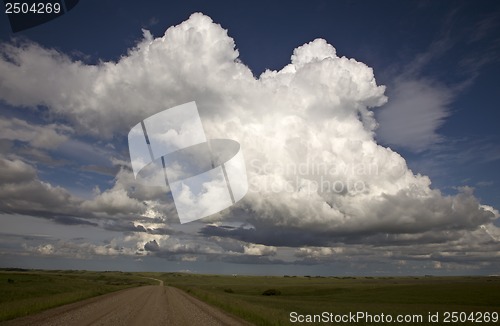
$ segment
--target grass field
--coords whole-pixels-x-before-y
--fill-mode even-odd
[[[130,273],[110,272],[68,271],[14,271],[0,270],[0,322],[17,317],[24,316],[54,307],[110,292],[130,287],[149,284],[157,284],[156,281],[142,278]]]
[[[361,277],[281,277],[219,276],[179,274],[156,274],[156,277],[163,279],[166,285],[177,286],[211,304],[258,325],[290,325],[290,313],[294,311],[300,314],[320,314],[325,311],[340,314],[363,312],[374,314],[391,314],[394,318],[400,314],[422,315],[423,322],[413,324],[424,325],[457,325],[461,323],[444,323],[445,312],[493,312],[500,313],[500,277],[389,277],[383,278]],[[439,313],[439,323],[427,323],[429,313]],[[272,289],[277,290],[279,295],[264,296],[263,292]],[[342,323],[342,325],[363,325],[369,323]],[[483,323],[483,325],[499,325],[500,323]]]

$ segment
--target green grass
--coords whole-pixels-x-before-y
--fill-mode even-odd
[[[0,271],[0,321],[2,321],[35,313],[54,307],[130,287],[158,283],[152,280],[142,278],[130,273],[110,272],[66,271],[5,271]]]
[[[374,314],[422,314],[426,319],[429,313],[452,311],[465,312],[487,311],[500,313],[500,277],[441,277],[417,278],[413,277],[383,278],[360,277],[356,278],[275,277],[229,276],[174,274],[165,274],[156,274],[157,278],[163,279],[166,285],[176,286],[209,303],[258,325],[289,325],[289,314],[293,311],[303,314],[320,314],[325,311],[337,314],[362,311]],[[282,294],[273,296],[263,296],[263,292],[270,289],[277,289]],[[419,323],[419,325],[438,325],[442,323]]]

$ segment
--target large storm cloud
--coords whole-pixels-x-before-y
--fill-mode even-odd
[[[123,141],[133,125],[156,112],[195,100],[208,138],[232,138],[240,143],[245,157],[250,188],[245,198],[234,207],[204,220],[211,224],[201,226],[201,236],[215,239],[230,238],[247,243],[243,252],[253,255],[276,253],[275,246],[312,248],[298,249],[296,257],[316,259],[330,255],[339,255],[339,250],[322,248],[342,244],[359,244],[392,246],[422,243],[432,244],[449,232],[454,232],[444,243],[470,237],[471,243],[482,237],[490,238],[483,228],[498,238],[500,231],[490,223],[499,215],[494,209],[480,204],[470,188],[462,188],[453,196],[443,194],[432,186],[429,177],[411,172],[403,157],[391,149],[376,143],[377,125],[373,111],[387,102],[384,86],[377,85],[373,70],[364,63],[338,55],[335,48],[320,38],[294,49],[290,64],[277,71],[267,71],[257,77],[240,60],[234,41],[223,28],[204,15],[197,13],[181,24],[168,29],[162,37],[154,38],[147,30],[140,42],[116,62],[103,62],[93,65],[73,60],[67,55],[30,43],[4,44],[1,48],[0,73],[0,97],[12,106],[31,107],[46,106],[51,113],[68,121],[75,135],[110,141]],[[137,191],[130,168],[121,168],[111,189],[96,192],[93,198],[78,202],[77,216],[82,216],[82,208],[95,218],[135,214],[139,218],[151,213],[170,224],[177,223],[171,215],[172,206],[159,201],[157,192]],[[14,158],[3,160],[0,168],[15,171],[23,178],[35,177],[33,167]],[[165,252],[161,241],[144,242],[147,250],[153,253]],[[12,197],[15,190],[8,182],[0,186],[3,196]],[[48,192],[60,196],[70,196],[61,189]],[[385,114],[400,114],[393,104]],[[55,131],[46,137],[64,137]],[[197,246],[192,246],[188,253],[195,254]]]

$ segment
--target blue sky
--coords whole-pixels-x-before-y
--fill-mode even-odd
[[[198,272],[284,274],[292,267],[298,274],[498,274],[500,185],[500,134],[497,127],[500,77],[500,7],[496,1],[456,2],[411,1],[324,1],[276,3],[185,2],[173,5],[155,1],[87,1],[52,22],[13,34],[4,15],[0,17],[0,149],[2,154],[1,266],[142,270],[188,270]],[[175,208],[133,182],[126,134],[135,123],[159,111],[195,99],[208,136],[236,139],[241,143],[253,189],[239,204],[214,216],[186,225],[179,224]],[[304,164],[347,168],[325,177],[328,182],[358,182],[367,188],[360,192],[303,194],[300,189],[324,180],[310,172],[292,177],[281,168]],[[270,191],[266,186],[277,182],[297,186],[293,191]],[[368,164],[377,165],[376,175],[353,171]]]

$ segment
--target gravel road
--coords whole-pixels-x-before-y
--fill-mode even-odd
[[[108,325],[191,325],[251,325],[227,314],[173,287],[164,287],[162,283],[158,286],[144,286],[115,292],[53,309],[31,316],[16,319],[0,325],[27,325],[59,326]]]

